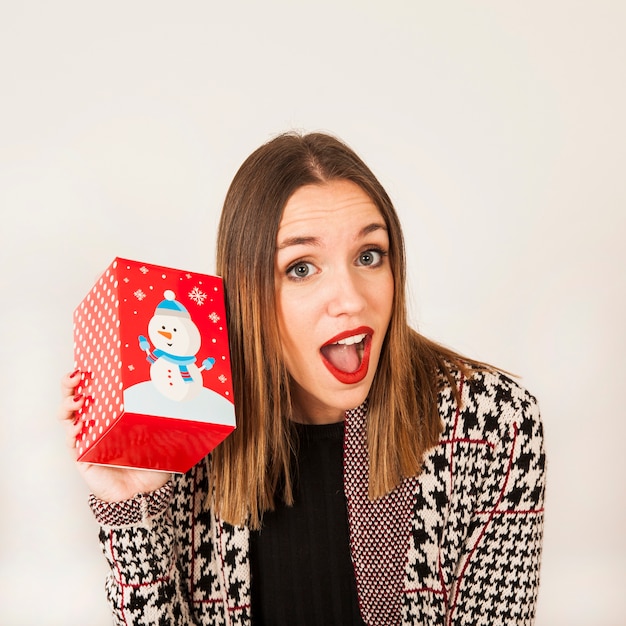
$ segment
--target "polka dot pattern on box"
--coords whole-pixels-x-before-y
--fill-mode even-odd
[[[76,389],[77,393],[85,393],[86,398],[82,412],[83,428],[76,442],[80,457],[108,428],[111,424],[123,411],[123,385],[121,373],[121,355],[118,284],[116,269],[117,263],[113,263],[101,277],[74,313],[74,331],[76,367],[83,372],[80,385]]]
[[[83,462],[117,466],[185,472],[231,431],[235,424],[225,305],[221,278],[124,259],[117,257],[74,311],[74,342],[75,366],[82,374],[76,393],[84,393],[85,400],[80,417],[81,429],[76,439],[77,459]]]

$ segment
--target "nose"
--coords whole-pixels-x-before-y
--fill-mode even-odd
[[[335,272],[333,276],[329,276],[329,291],[328,310],[329,314],[334,316],[341,315],[354,315],[363,311],[366,306],[366,300],[364,292],[364,286],[358,276],[348,268],[340,272]]]
[[[160,330],[157,332],[169,340],[172,338],[172,333],[166,331],[162,331]]]

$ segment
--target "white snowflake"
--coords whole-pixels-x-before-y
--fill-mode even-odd
[[[188,297],[198,305],[202,305],[207,297],[207,294],[201,291],[198,287],[195,287],[189,292]]]
[[[212,322],[216,323],[220,320],[220,316],[215,312],[212,312],[208,317]]]
[[[127,277],[126,277],[122,280],[126,283],[130,282],[130,279]]]
[[[192,275],[189,273],[185,274],[185,275],[187,279],[191,279]]]
[[[135,291],[133,295],[140,301],[142,301],[146,296],[146,294],[140,289],[139,289]]]
[[[149,271],[149,269],[144,266],[140,267],[142,268],[139,268],[140,270],[144,275],[148,273]]]
[[[134,365],[131,364],[129,365],[128,366],[129,371],[134,371],[135,368]]]
[[[221,383],[225,383],[227,381],[227,377],[225,375],[221,374],[218,378],[218,379]]]

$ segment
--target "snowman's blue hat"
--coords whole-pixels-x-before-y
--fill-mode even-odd
[[[155,314],[162,315],[171,315],[181,317],[190,318],[190,314],[183,304],[179,302],[175,299],[175,293],[170,290],[165,290],[164,295],[165,299],[156,306]]]

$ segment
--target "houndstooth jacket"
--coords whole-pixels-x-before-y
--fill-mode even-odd
[[[346,413],[344,448],[344,486],[347,503],[351,549],[361,613],[367,625],[460,625],[531,624],[534,619],[541,553],[545,467],[542,427],[535,398],[501,373],[482,372],[468,380],[458,379],[463,404],[457,407],[452,389],[441,391],[438,404],[445,428],[438,445],[427,454],[421,475],[404,480],[395,491],[373,502],[368,499],[368,461],[365,436],[366,405]],[[207,506],[207,466],[203,461],[184,476],[175,477],[162,490],[121,503],[105,504],[92,498],[91,505],[100,524],[100,544],[111,568],[105,587],[116,625],[251,625],[250,599],[249,529],[224,523]]]

